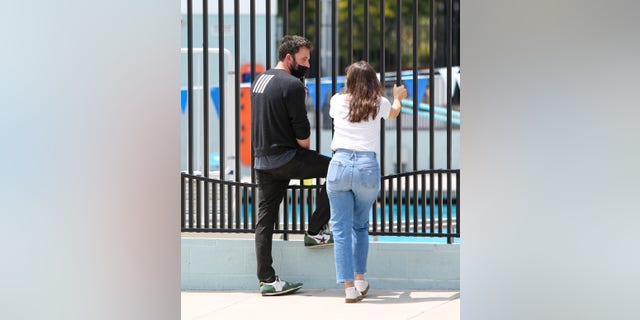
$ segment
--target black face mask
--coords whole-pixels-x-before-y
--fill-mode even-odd
[[[294,62],[294,65],[291,65],[289,69],[290,69],[291,75],[292,75],[297,78],[302,78],[305,76],[308,69],[308,67],[300,65]]]

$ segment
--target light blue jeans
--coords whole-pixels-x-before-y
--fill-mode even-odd
[[[367,152],[338,149],[334,154],[328,169],[326,188],[330,203],[331,216],[330,220],[332,225],[334,240],[334,252],[336,268],[336,279],[338,283],[354,280],[354,274],[363,274],[367,271],[369,217],[373,204],[377,197],[380,185],[380,170],[375,152]]]

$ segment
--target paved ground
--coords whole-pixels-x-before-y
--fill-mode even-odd
[[[263,297],[259,294],[257,289],[253,291],[182,291],[181,296],[181,320],[232,319],[260,319],[264,320],[273,319],[281,320],[294,319],[298,320],[331,319],[339,320],[344,319],[363,319],[372,320],[376,319],[393,320],[411,319],[416,320],[458,320],[460,316],[459,291],[387,290],[377,290],[372,287],[366,298],[360,302],[353,304],[344,304],[344,292],[340,289],[307,289],[303,288],[297,293],[283,296]]]

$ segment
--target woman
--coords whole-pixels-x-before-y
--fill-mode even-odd
[[[393,119],[399,115],[401,108],[401,100],[408,95],[405,86],[394,86],[393,91],[394,100],[392,105],[384,95],[384,89],[379,80],[373,67],[363,60],[352,64],[348,67],[345,86],[341,92],[333,96],[330,102],[330,115],[334,120],[334,134],[331,146],[334,153],[328,169],[326,189],[329,197],[334,240],[334,249],[337,283],[344,282],[346,303],[360,302],[369,290],[369,284],[364,278],[367,263],[369,215],[372,206],[378,195],[380,183],[380,170],[377,158],[380,142],[380,118]]]

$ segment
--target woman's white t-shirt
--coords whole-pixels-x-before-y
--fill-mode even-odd
[[[380,97],[379,104],[379,111],[375,119],[370,119],[355,123],[348,120],[350,95],[338,93],[331,98],[329,115],[334,119],[334,134],[330,149],[335,150],[341,148],[359,151],[374,151],[379,156],[381,118],[388,119],[392,105],[386,97]]]

